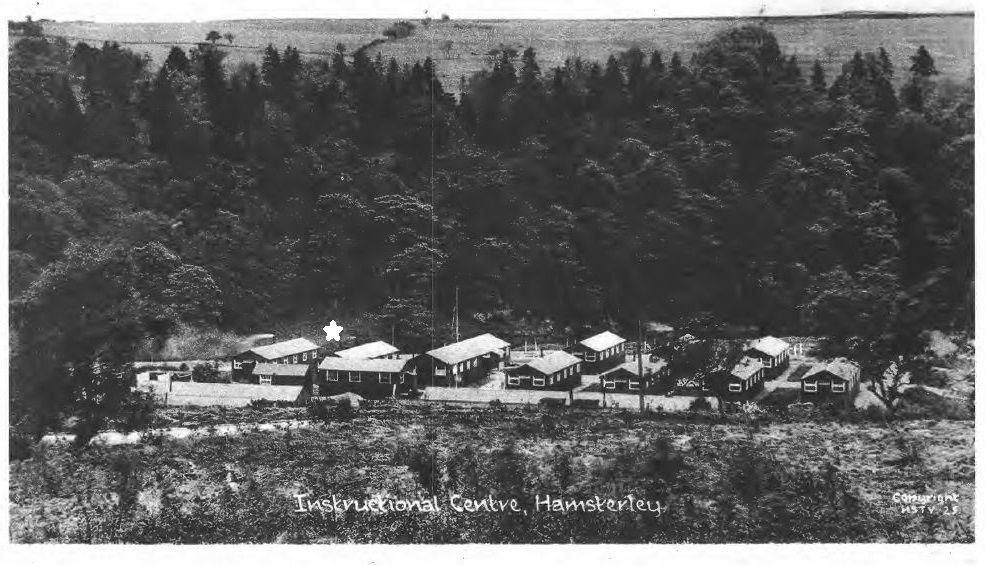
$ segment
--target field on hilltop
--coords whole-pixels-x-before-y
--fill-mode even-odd
[[[440,408],[388,405],[335,414],[312,429],[249,433],[192,440],[154,439],[136,446],[92,447],[79,453],[62,446],[36,446],[30,458],[11,463],[11,539],[17,542],[235,543],[376,542],[380,543],[625,542],[968,542],[974,535],[974,423],[963,421],[741,423],[709,416],[674,420],[639,418],[631,414]],[[516,499],[524,509],[532,509],[536,494],[575,499],[635,497],[661,501],[668,509],[663,515],[629,512],[457,512],[449,508],[449,492],[472,498]],[[439,513],[297,512],[296,493],[315,497],[409,499],[437,497],[443,506]],[[919,515],[902,511],[894,493],[958,494],[957,504]]]
[[[367,52],[371,56],[393,57],[403,63],[433,57],[446,90],[459,91],[459,81],[485,66],[488,51],[503,45],[519,50],[534,46],[543,69],[561,64],[569,56],[603,61],[611,54],[636,46],[647,52],[657,49],[668,54],[676,50],[688,55],[722,29],[752,21],[737,19],[651,19],[647,20],[503,20],[434,22],[428,27],[419,24],[414,35],[376,45]],[[906,18],[785,18],[766,21],[782,46],[807,66],[816,58],[824,64],[829,78],[835,75],[856,50],[871,51],[885,47],[896,68],[909,68],[909,58],[921,44],[927,46],[943,76],[959,81],[970,77],[973,66],[973,17],[966,16]],[[70,41],[100,42],[107,39],[127,43],[132,50],[148,53],[156,66],[162,63],[172,45],[193,46],[214,29],[222,33],[232,33],[235,37],[227,62],[232,65],[248,62],[259,63],[266,45],[295,46],[307,57],[328,56],[340,42],[350,51],[384,37],[382,33],[391,20],[244,20],[236,21],[147,24],[109,24],[86,22],[45,22],[46,34],[66,36]],[[446,41],[451,41],[450,49],[442,49]]]

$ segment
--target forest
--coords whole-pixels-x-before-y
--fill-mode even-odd
[[[127,395],[121,375],[144,339],[164,340],[181,324],[247,333],[272,321],[367,313],[410,352],[446,334],[456,291],[475,316],[529,317],[571,327],[634,325],[640,317],[682,325],[730,323],[755,326],[763,332],[826,336],[886,359],[912,350],[916,334],[930,328],[970,331],[973,319],[973,83],[940,80],[931,54],[921,46],[908,68],[894,68],[883,49],[859,50],[836,77],[785,52],[764,24],[725,29],[693,54],[625,51],[603,61],[569,60],[561,67],[541,70],[533,48],[491,50],[485,70],[463,79],[460,98],[445,92],[430,58],[408,66],[340,46],[331,58],[302,59],[295,47],[268,46],[261,64],[227,68],[222,44],[204,43],[187,51],[175,47],[161,68],[115,43],[73,45],[35,29],[13,40],[9,55],[11,424],[34,434],[68,411],[97,415]]]

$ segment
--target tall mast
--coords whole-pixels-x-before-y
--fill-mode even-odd
[[[638,364],[638,372],[640,383],[639,406],[641,414],[644,409],[644,392],[646,385],[644,380],[642,354],[643,356],[643,338],[641,326],[641,322],[638,318],[638,338],[636,352]]]

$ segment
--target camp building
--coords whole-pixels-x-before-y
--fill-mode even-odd
[[[582,360],[574,355],[561,351],[556,351],[541,357],[535,358],[515,368],[508,371],[506,389],[568,389],[581,384],[581,370]]]
[[[457,385],[480,380],[488,374],[490,370],[500,367],[505,362],[509,362],[510,352],[509,343],[487,333],[478,336],[431,350],[415,358],[416,375],[420,386],[435,385]]]
[[[858,365],[846,359],[840,358],[829,362],[818,364],[813,367],[801,377],[801,393],[804,398],[813,397],[828,397],[852,399],[858,393],[861,373]]]
[[[605,331],[581,341],[572,348],[572,353],[584,361],[583,372],[587,374],[598,374],[615,367],[624,362],[626,357],[626,340],[610,331]]]
[[[771,336],[767,336],[754,341],[746,350],[746,355],[753,358],[760,360],[768,377],[774,377],[783,372],[789,365],[791,348],[790,344],[778,338]]]
[[[621,391],[638,391],[643,387],[651,387],[659,379],[669,375],[669,367],[667,362],[660,358],[651,357],[643,360],[643,380],[639,375],[639,360],[627,361],[604,373],[599,376],[600,383],[603,389]]]
[[[388,359],[384,358],[372,359],[353,359],[333,357],[329,356],[323,359],[318,366],[319,395],[333,395],[345,392],[354,392],[378,397],[392,395],[408,387],[408,360]]]
[[[251,374],[254,367],[257,363],[278,364],[304,364],[315,362],[318,356],[318,346],[305,338],[297,338],[289,340],[252,348],[233,356],[232,363],[234,377],[242,378]]]
[[[744,356],[732,369],[729,373],[726,379],[727,389],[728,393],[739,394],[751,390],[764,381],[765,373],[765,366],[759,359],[749,356]]]
[[[312,374],[312,364],[286,364],[256,363],[253,367],[252,372],[248,380],[251,383],[263,385],[307,385]]]

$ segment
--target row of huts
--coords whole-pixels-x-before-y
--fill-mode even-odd
[[[582,384],[583,375],[593,375],[602,389],[613,391],[638,391],[669,376],[671,369],[668,361],[651,354],[642,360],[627,361],[627,340],[607,330],[580,341],[572,347],[523,360],[512,360],[510,343],[487,333],[433,349],[419,355],[406,354],[387,342],[376,341],[337,351],[321,357],[315,344],[304,337],[252,348],[231,357],[234,381],[273,385],[312,385],[312,391],[325,396],[351,391],[363,394],[390,394],[430,386],[460,387],[478,384],[493,370],[503,370],[506,389],[569,390]],[[791,344],[770,335],[752,342],[725,378],[727,394],[740,396],[759,389],[762,383],[781,374],[790,364]],[[801,392],[808,396],[827,395],[853,396],[858,390],[860,379],[858,366],[844,359],[814,366],[801,377]]]

